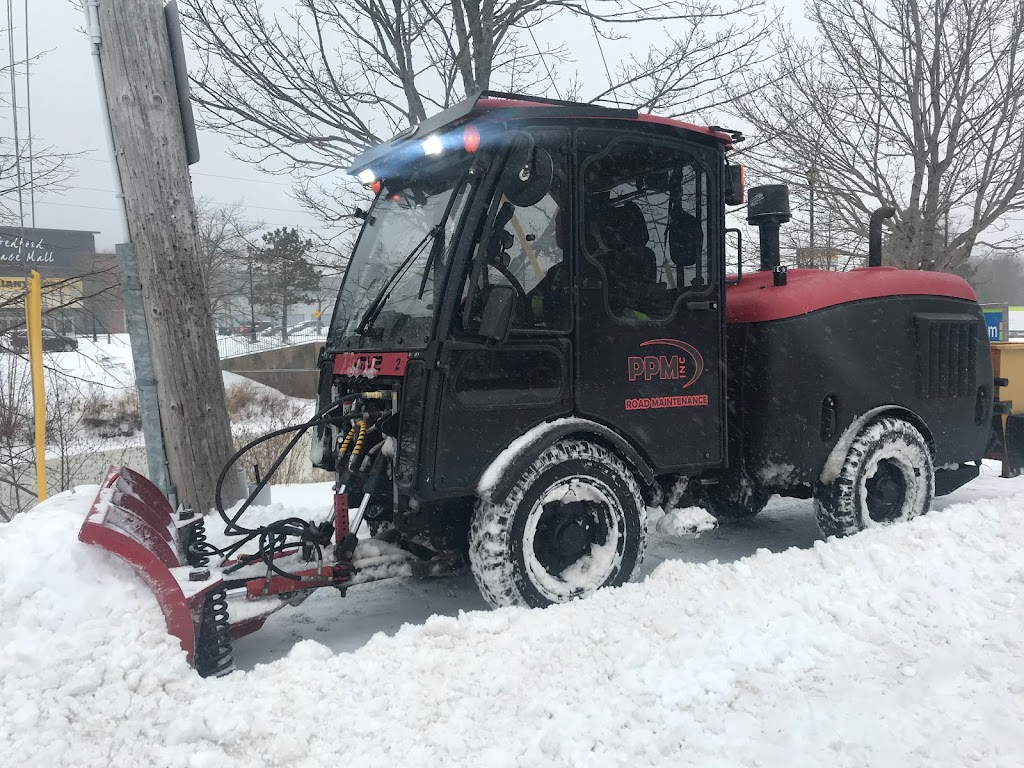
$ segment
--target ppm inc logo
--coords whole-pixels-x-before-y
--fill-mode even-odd
[[[701,376],[704,370],[704,361],[699,351],[688,343],[674,339],[654,339],[643,342],[639,345],[648,354],[627,357],[628,380],[633,383],[641,379],[648,382],[653,381],[677,382],[684,389],[693,385]]]

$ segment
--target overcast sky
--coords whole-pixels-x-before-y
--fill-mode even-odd
[[[32,119],[37,151],[48,146],[59,152],[81,153],[70,162],[76,173],[64,194],[47,194],[37,200],[35,225],[39,227],[96,230],[98,247],[110,250],[119,231],[112,190],[111,169],[103,132],[97,87],[87,38],[77,30],[83,26],[83,16],[66,0],[30,0],[31,47],[34,53],[47,52],[34,66],[32,81]],[[230,158],[228,141],[215,134],[205,132],[200,135],[202,160],[192,167],[194,195],[222,204],[245,203],[252,219],[263,220],[270,226],[296,226],[310,230],[318,224],[291,196],[292,185],[288,178],[265,175],[250,165]],[[598,77],[595,87],[601,86],[605,75],[593,39],[586,35],[570,36],[576,63],[557,79],[563,79],[576,68],[584,78]],[[15,48],[20,54],[23,44],[23,0],[15,0]],[[537,32],[543,45],[545,34],[565,35],[565,26],[558,24]],[[620,43],[627,48],[649,42],[636,38]],[[291,5],[290,0],[265,0],[266,5]],[[787,13],[796,19],[799,11],[791,8]],[[19,92],[20,105],[24,106],[24,91]],[[6,49],[6,38],[0,46]]]
[[[110,164],[102,127],[98,93],[87,37],[75,30],[82,27],[84,17],[66,0],[30,0],[30,41],[33,51],[48,51],[34,67],[31,87],[33,131],[38,149],[48,145],[61,152],[82,153],[71,162],[76,174],[63,195],[49,194],[36,201],[36,226],[98,231],[97,246],[105,249],[113,247],[118,227],[113,195]],[[245,202],[253,218],[265,221],[270,226],[314,227],[316,221],[290,197],[291,185],[288,179],[264,175],[247,164],[229,158],[226,141],[215,134],[204,133],[200,136],[202,160],[192,167],[194,194],[219,203]],[[23,35],[23,4],[16,0],[16,50],[21,50]],[[3,56],[7,56],[5,38]]]

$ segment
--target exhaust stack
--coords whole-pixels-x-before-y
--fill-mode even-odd
[[[760,271],[770,271],[779,266],[780,260],[779,231],[781,225],[790,221],[791,217],[788,189],[787,185],[764,185],[749,189],[748,223],[757,226],[760,232]]]
[[[875,267],[881,266],[882,262],[882,236],[881,229],[883,220],[893,217],[896,212],[896,208],[889,206],[885,206],[877,209],[873,212],[870,218],[869,229],[869,248],[868,267]]]

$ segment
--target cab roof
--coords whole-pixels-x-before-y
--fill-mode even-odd
[[[396,135],[390,141],[368,148],[356,157],[348,173],[353,175],[379,161],[403,143],[415,138],[424,137],[441,128],[457,125],[475,117],[497,116],[506,111],[530,109],[538,117],[587,118],[618,119],[667,126],[719,140],[730,150],[738,137],[716,127],[707,127],[650,114],[641,114],[636,110],[491,91],[482,91],[438,113]]]

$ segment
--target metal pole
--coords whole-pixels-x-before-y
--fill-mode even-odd
[[[815,192],[817,177],[816,166],[812,163],[807,175],[809,188],[809,210],[810,218],[809,245],[814,266],[819,266],[815,249],[816,240],[815,225]]]
[[[98,14],[99,0],[87,0],[84,6],[86,17],[86,29],[89,35],[101,108],[100,112],[110,160],[112,164],[112,179],[116,203],[120,214],[118,241],[122,243],[130,243],[130,238],[126,206],[112,133],[107,105],[106,91],[100,56],[101,37]]]
[[[250,249],[248,257],[248,272],[249,294],[250,320],[250,342],[255,343],[257,339],[255,324],[253,284],[253,266],[252,262],[253,256]]]
[[[100,0],[88,0],[83,4],[101,107],[100,112],[111,165],[111,174],[119,222],[118,243],[115,247],[119,270],[126,325],[130,338],[150,479],[164,492],[172,506],[177,506],[175,489],[170,479],[159,409],[153,360],[135,253],[130,238],[126,205],[107,106],[107,99],[100,54],[101,39],[98,12]],[[96,327],[94,315],[93,330],[95,342]]]
[[[34,433],[37,493],[38,501],[47,499],[47,478],[45,458],[46,441],[45,418],[45,396],[42,351],[41,320],[41,283],[40,274],[32,269],[31,276],[27,281],[26,310],[26,336],[30,362],[34,411]]]
[[[35,190],[32,123],[31,84],[30,60],[31,62],[29,27],[29,0],[25,0],[24,9],[24,26],[26,69],[26,107],[28,135],[27,139],[28,159],[28,179],[30,199],[30,210],[31,224],[34,229],[36,224],[35,205],[36,201]]]
[[[815,189],[812,182],[810,189],[810,246],[813,255],[815,247]]]
[[[171,485],[159,409],[153,360],[137,265],[133,246],[129,244],[119,244],[115,246],[119,269],[123,302],[125,310],[127,328],[130,336],[146,453],[149,477],[167,496],[173,508],[177,506],[175,488]]]
[[[318,271],[317,306],[317,337],[322,336],[323,330],[322,314],[323,296],[323,285],[322,287],[323,276],[322,272]]]

